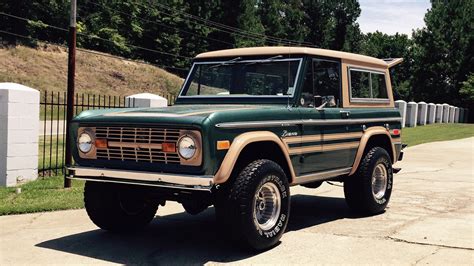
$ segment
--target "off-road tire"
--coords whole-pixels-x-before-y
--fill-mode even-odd
[[[355,175],[347,177],[344,183],[344,192],[346,201],[350,208],[364,215],[372,215],[380,213],[384,211],[390,199],[393,185],[393,171],[390,157],[386,150],[380,147],[374,147],[367,152],[363,158]],[[374,173],[376,166],[380,164],[386,169],[387,179],[385,193],[377,199],[372,189],[372,176]]]
[[[286,229],[290,212],[290,193],[288,180],[282,168],[276,163],[270,160],[262,159],[251,162],[236,176],[234,181],[225,189],[220,194],[215,205],[216,211],[216,217],[222,228],[226,228],[227,232],[226,234],[252,248],[258,250],[268,249],[276,245]],[[256,193],[269,187],[272,188],[279,193],[279,213],[276,211],[273,219],[274,225],[263,231],[257,220],[257,209],[256,202],[261,202],[257,196]],[[265,226],[273,225],[272,221]],[[268,206],[276,206],[276,204]]]
[[[132,186],[128,186],[117,184],[95,182],[87,181],[85,185],[84,196],[85,207],[88,214],[93,223],[102,229],[115,232],[125,232],[139,230],[146,226],[154,217],[158,208],[158,204],[146,200],[141,193]],[[134,204],[133,207],[129,205]]]

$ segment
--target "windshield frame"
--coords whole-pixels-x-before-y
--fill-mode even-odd
[[[216,60],[209,60],[195,61],[192,66],[181,88],[175,103],[183,103],[190,102],[194,103],[201,102],[208,102],[205,100],[209,100],[212,102],[220,102],[230,100],[235,101],[235,99],[249,100],[251,102],[262,102],[261,100],[265,99],[265,102],[283,103],[288,101],[288,99],[292,99],[297,95],[297,91],[300,83],[300,77],[302,69],[304,65],[304,57],[291,57],[287,58],[270,59],[260,58],[244,59],[234,62],[227,62],[229,61],[224,59]],[[191,83],[191,78],[198,65],[216,65],[220,64],[227,65],[255,63],[284,62],[288,62],[293,61],[298,62],[297,70],[294,78],[293,89],[292,93],[287,95],[231,95],[233,94],[225,95],[194,95],[188,96],[182,94],[188,91]]]

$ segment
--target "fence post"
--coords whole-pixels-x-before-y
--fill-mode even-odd
[[[0,83],[0,186],[14,186],[21,182],[38,179],[38,152],[39,130],[39,103],[40,95],[39,91],[19,84],[11,83]]]

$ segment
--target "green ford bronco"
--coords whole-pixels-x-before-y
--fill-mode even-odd
[[[402,59],[378,59],[361,55],[321,49],[297,47],[260,47],[224,50],[204,53],[197,56],[173,106],[162,108],[109,109],[84,111],[74,119],[70,127],[75,165],[68,167],[68,178],[86,180],[84,196],[86,210],[92,221],[102,229],[121,232],[142,228],[154,218],[158,207],[168,200],[180,202],[188,213],[197,214],[213,204],[219,226],[229,235],[255,249],[265,249],[273,246],[278,242],[286,228],[290,217],[290,186],[301,185],[314,189],[327,180],[343,182],[346,201],[352,209],[365,214],[382,213],[387,206],[393,187],[393,174],[399,171],[391,165],[402,159],[401,126],[400,112],[394,106],[389,70]]]

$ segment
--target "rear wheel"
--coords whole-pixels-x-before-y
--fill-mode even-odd
[[[147,225],[154,217],[158,208],[158,204],[147,200],[143,195],[142,191],[135,187],[116,184],[94,182],[88,181],[85,185],[84,195],[85,207],[90,218],[96,225],[102,229],[112,231],[132,231],[140,229]]]
[[[374,147],[367,152],[362,160],[358,170],[354,176],[347,177],[347,179],[344,183],[344,190],[346,201],[351,208],[361,213],[370,215],[383,212],[389,202],[393,185],[393,171],[390,157],[386,150],[380,147]]]
[[[270,248],[278,242],[286,228],[288,222],[290,207],[290,201],[289,186],[287,178],[281,167],[273,161],[263,159],[254,161],[245,167],[236,178],[234,182],[227,191],[226,195],[221,195],[215,205],[218,222],[228,230],[234,238],[242,241],[249,246],[258,250]]]

